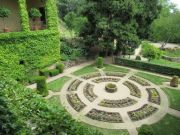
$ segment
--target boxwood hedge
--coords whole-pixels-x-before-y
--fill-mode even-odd
[[[175,68],[166,66],[159,65],[157,64],[153,64],[146,62],[141,61],[133,60],[122,58],[117,57],[116,59],[115,57],[115,63],[118,65],[127,66],[140,69],[146,70],[162,74],[169,75],[175,75],[180,76],[180,69]]]

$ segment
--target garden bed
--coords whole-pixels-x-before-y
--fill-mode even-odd
[[[69,91],[76,91],[78,87],[78,86],[83,82],[77,79],[75,80],[69,85],[68,90]]]
[[[115,112],[107,112],[99,110],[93,109],[86,115],[86,116],[94,120],[103,121],[103,122],[116,123],[123,123],[122,119],[120,114]]]
[[[105,99],[98,104],[100,106],[111,108],[120,108],[127,107],[133,105],[137,103],[137,101],[135,101],[135,100],[128,97],[127,98],[120,100],[111,100]]]
[[[94,85],[87,83],[84,88],[83,91],[84,94],[87,99],[91,102],[92,102],[97,98],[97,94],[96,96],[93,91]]]
[[[150,116],[155,113],[158,109],[152,106],[146,104],[144,105],[140,108],[136,110],[128,112],[128,114],[129,116],[132,121],[136,121],[144,119]]]
[[[149,86],[151,85],[147,82],[135,76],[131,76],[129,79],[136,82],[142,86]]]
[[[123,85],[127,86],[130,90],[130,94],[133,96],[140,98],[141,97],[141,93],[138,87],[132,83],[128,81],[124,82]]]
[[[111,76],[120,77],[124,77],[126,74],[118,72],[106,72],[106,74],[105,72],[106,76]]]
[[[79,112],[87,106],[80,100],[80,99],[77,94],[67,94],[67,99],[70,105],[78,112]]]
[[[82,78],[86,80],[97,77],[100,77],[102,75],[99,73],[91,73],[93,74],[84,75],[80,78]]]
[[[109,82],[117,82],[121,80],[118,78],[111,78],[105,77],[107,78],[99,78],[92,81],[96,83]]]
[[[160,105],[160,96],[158,92],[155,88],[148,88],[146,89],[149,95],[149,96],[148,100],[153,103]]]

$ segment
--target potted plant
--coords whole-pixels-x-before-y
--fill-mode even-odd
[[[29,13],[31,19],[32,17],[33,27],[32,29],[35,30],[39,30],[39,26],[37,24],[40,20],[40,18],[42,15],[39,10],[35,8],[31,8],[31,9]]]
[[[11,13],[11,11],[7,8],[1,7],[0,10],[0,18],[4,19],[3,20],[4,27],[3,31],[5,32],[9,32],[10,30],[10,29],[6,27],[5,22],[5,18],[8,18]]]

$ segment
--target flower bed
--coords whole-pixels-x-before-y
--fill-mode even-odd
[[[132,83],[128,81],[124,82],[123,85],[127,86],[130,90],[130,94],[133,96],[140,98],[141,97],[141,93],[138,87]]]
[[[136,110],[128,112],[128,114],[132,121],[136,121],[144,119],[150,116],[158,110],[158,109],[152,106],[146,104],[144,105],[140,108]]]
[[[105,86],[105,90],[109,93],[113,93],[117,91],[117,86],[115,84],[109,83]]]
[[[93,102],[97,97],[94,93],[93,91],[94,85],[87,83],[84,88],[83,91],[84,94],[87,99],[91,102]]]
[[[103,121],[103,122],[116,123],[122,123],[123,122],[120,114],[116,112],[107,112],[99,110],[93,109],[86,115],[86,116],[94,120]]]
[[[78,87],[82,82],[82,81],[76,79],[76,80],[73,81],[68,88],[68,91],[76,91]]]
[[[86,80],[97,77],[100,77],[102,75],[99,73],[93,73],[91,74],[85,75],[80,78],[82,78]]]
[[[149,95],[149,99],[148,100],[153,103],[160,105],[160,96],[158,92],[155,88],[148,88],[146,89]]]
[[[147,82],[135,76],[131,76],[129,79],[136,82],[142,86],[149,86],[151,85]]]
[[[86,106],[80,99],[77,94],[67,94],[67,99],[70,105],[78,112],[80,112],[83,108],[87,107]]]
[[[137,101],[135,101],[135,100],[128,97],[127,98],[120,100],[111,100],[105,99],[98,104],[100,106],[112,108],[120,108],[127,107],[133,105],[137,103]]]
[[[96,83],[107,82],[117,82],[121,80],[118,78],[99,78],[92,81]]]
[[[111,76],[120,77],[124,77],[126,74],[118,72],[106,72],[106,74],[105,72],[106,76]]]

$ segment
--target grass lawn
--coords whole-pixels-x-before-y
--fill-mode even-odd
[[[68,77],[64,76],[65,77],[62,77],[56,80],[49,83],[48,84],[48,90],[50,90],[54,92],[59,92],[67,81],[71,79],[72,78]]]
[[[155,60],[151,60],[150,63],[155,64],[166,66],[172,67],[180,69],[180,63],[168,61],[169,60],[159,59],[153,59]]]
[[[97,130],[101,132],[102,133],[104,134],[102,135],[129,135],[128,131],[126,130],[117,130],[113,129],[115,130],[107,129],[99,128],[91,125],[85,124],[87,123],[81,123],[95,130]]]
[[[150,81],[155,84],[160,85],[162,85],[164,81],[165,82],[171,81],[167,78],[166,78],[154,75],[142,72],[139,72],[135,74],[140,77],[141,77]]]
[[[178,90],[173,89],[169,88],[161,88],[164,90],[168,97],[170,102],[170,107],[172,108],[180,111],[180,91]]]
[[[166,51],[164,51],[164,55],[172,57],[180,57],[180,49],[176,49],[178,50],[174,50],[170,51],[172,50]]]
[[[104,71],[120,72],[127,73],[129,72],[129,69],[124,68],[111,65],[105,65],[105,67]]]
[[[56,96],[54,96],[48,99],[49,102],[57,105],[61,107],[63,107],[61,105],[60,96],[58,95]]]
[[[87,66],[81,69],[74,72],[73,74],[79,76],[86,74],[97,72],[99,71],[93,66],[95,65],[90,65],[88,66]]]
[[[180,118],[175,117],[168,114],[162,119],[162,120],[157,123],[153,124],[152,126],[154,131],[154,135],[179,135],[180,133]]]

